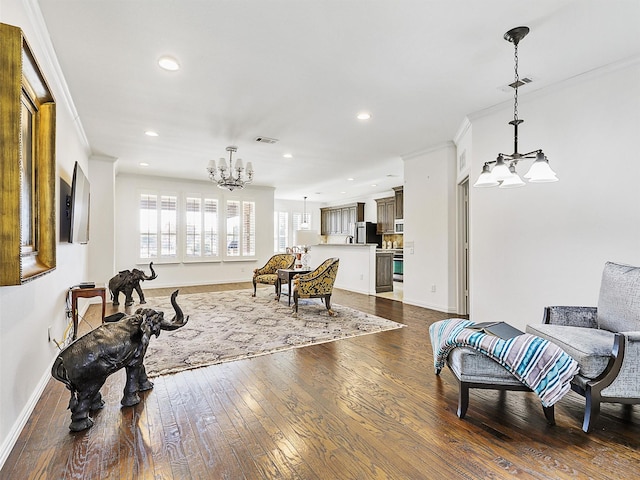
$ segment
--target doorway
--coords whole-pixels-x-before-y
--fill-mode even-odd
[[[468,177],[458,185],[458,282],[458,315],[469,315],[469,179]]]

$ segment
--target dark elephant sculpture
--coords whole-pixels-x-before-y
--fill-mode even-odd
[[[157,276],[153,268],[153,261],[149,265],[152,275],[148,276],[141,270],[134,268],[132,271],[126,270],[121,271],[109,280],[109,287],[114,306],[119,306],[119,295],[121,291],[125,296],[125,306],[133,305],[134,301],[132,296],[134,289],[138,294],[141,305],[146,303],[140,282],[146,280],[154,280]]]
[[[138,392],[153,389],[153,383],[148,379],[143,361],[151,335],[159,336],[161,330],[174,330],[185,325],[188,320],[176,302],[177,290],[171,294],[171,303],[175,311],[174,317],[170,320],[164,318],[164,313],[147,308],[140,308],[132,316],[121,312],[104,318],[105,323],[69,345],[60,352],[52,368],[52,376],[66,385],[72,394],[69,403],[72,421],[69,427],[71,431],[80,431],[91,427],[94,422],[89,416],[90,412],[102,408],[104,404],[100,391],[108,376],[124,367],[126,371],[126,384],[121,402],[122,406],[132,406],[140,402]]]

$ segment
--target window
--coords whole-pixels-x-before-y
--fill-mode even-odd
[[[178,195],[165,194],[158,192],[139,193],[139,252],[140,260],[168,260],[188,262],[208,261],[227,258],[238,259],[255,257],[256,247],[256,233],[255,202],[232,200],[226,201],[226,211],[220,214],[220,199],[198,194],[189,194],[184,196],[184,201],[178,201]]]
[[[161,256],[166,257],[175,257],[177,249],[176,247],[177,233],[177,198],[174,196],[161,196],[161,210],[160,215],[161,223],[160,227],[161,251]]]
[[[256,237],[255,232],[255,202],[243,202],[243,245],[242,256],[255,256],[255,241]]]
[[[219,224],[218,217],[218,200],[214,199],[204,199],[204,206],[203,218],[204,230],[204,256],[215,257],[219,256],[218,233]]]
[[[280,253],[284,253],[290,244],[289,239],[289,225],[288,218],[289,220],[288,212],[274,212],[274,252]]]
[[[217,199],[204,198],[192,196],[187,196],[185,202],[186,215],[185,224],[185,256],[190,259],[201,258],[210,258],[219,256],[218,239],[218,203]]]
[[[139,211],[140,217],[140,258],[148,259],[157,257],[157,240],[158,236],[157,209],[157,196],[142,194],[140,197]]]
[[[246,257],[255,255],[255,202],[229,200],[226,204],[226,255],[229,257]]]
[[[177,196],[166,195],[141,194],[139,207],[140,225],[140,258],[144,259],[163,258],[176,258],[177,254]]]
[[[301,225],[303,221],[304,216],[302,212],[274,212],[274,252],[280,253],[284,253],[287,247],[293,247],[296,240],[296,231],[301,229]],[[311,219],[310,213],[307,213],[307,222],[310,223]]]
[[[201,199],[199,198],[187,197],[185,202],[186,216],[185,224],[186,228],[186,243],[185,241],[186,250],[185,255],[188,257],[197,257],[201,255],[202,237]]]

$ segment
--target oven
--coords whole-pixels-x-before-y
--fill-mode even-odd
[[[399,282],[403,282],[403,250],[396,250],[393,257],[393,281]]]

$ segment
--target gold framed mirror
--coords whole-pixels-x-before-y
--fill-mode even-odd
[[[18,285],[52,271],[56,266],[55,180],[56,172],[55,147],[56,103],[45,79],[20,28],[0,23],[0,105],[0,176],[2,183],[0,194],[0,285]]]

